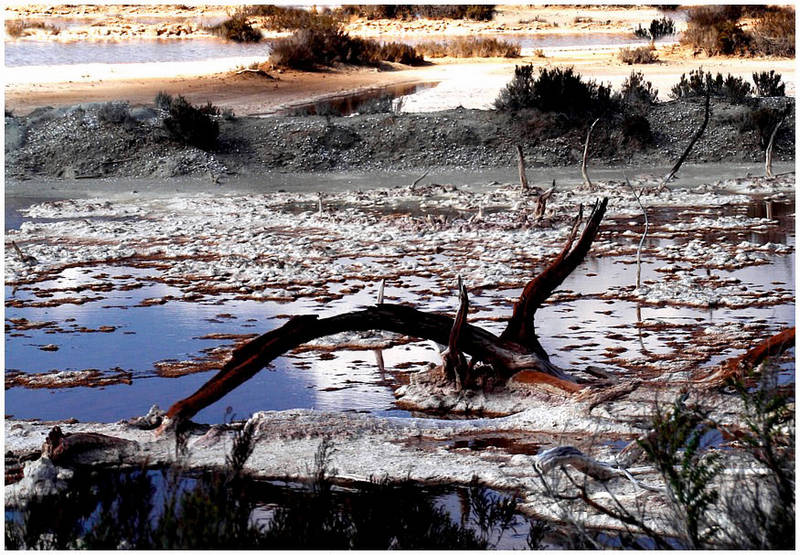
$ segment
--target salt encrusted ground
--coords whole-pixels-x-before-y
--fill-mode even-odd
[[[599,301],[610,310],[630,311],[629,301],[641,306],[727,307],[746,311],[761,306],[783,306],[794,302],[794,290],[773,286],[761,288],[733,279],[730,273],[774,262],[793,254],[793,242],[755,241],[753,233],[779,235],[793,229],[782,220],[748,216],[748,210],[767,202],[793,209],[794,173],[773,179],[753,178],[643,196],[651,222],[642,286],[635,288],[635,254],[643,219],[629,189],[619,182],[599,183],[597,192],[565,187],[556,192],[541,223],[533,220],[534,199],[521,194],[513,183],[481,186],[435,185],[320,195],[289,193],[111,200],[71,200],[34,204],[25,215],[36,219],[7,234],[6,285],[35,295],[7,298],[7,305],[20,309],[42,303],[79,303],[132,284],[131,276],[106,274],[74,287],[49,292],[50,281],[66,268],[126,266],[153,269],[139,280],[160,280],[180,289],[187,303],[217,297],[274,300],[309,299],[310,311],[335,298],[355,297],[357,306],[370,303],[381,279],[386,279],[386,297],[436,311],[452,309],[456,276],[463,276],[476,304],[469,321],[495,329],[507,314],[519,288],[559,250],[578,205],[608,194],[609,210],[587,265],[579,266],[577,282],[555,293],[548,305],[563,311],[578,303]],[[519,491],[527,514],[558,519],[558,508],[543,501],[531,457],[541,449],[561,444],[575,445],[597,459],[613,463],[620,448],[647,430],[654,403],[670,403],[680,388],[725,352],[742,350],[778,330],[780,323],[763,319],[690,323],[650,319],[624,322],[603,330],[575,328],[561,339],[578,342],[603,336],[606,355],[582,364],[612,370],[626,389],[616,398],[598,402],[591,390],[577,397],[538,390],[516,380],[493,392],[456,393],[413,377],[395,391],[401,405],[429,411],[453,410],[470,415],[507,415],[461,420],[394,418],[300,410],[256,413],[251,420],[258,430],[256,448],[247,468],[257,477],[303,478],[322,437],[332,437],[336,448],[333,464],[339,479],[357,482],[376,475],[432,482],[468,483],[476,475],[486,486]],[[64,432],[97,431],[137,442],[123,450],[125,464],[160,464],[174,457],[174,440],[120,424],[60,422]],[[189,464],[200,467],[220,466],[230,445],[230,429],[198,427],[189,441]],[[106,379],[130,379],[112,369],[97,373],[81,371],[34,376],[23,374],[7,375],[7,386],[36,387],[103,385]],[[23,499],[33,491],[63,486],[64,475],[42,460],[29,463],[24,480],[6,488],[6,500]],[[52,423],[6,420],[6,449],[19,455],[39,450]],[[319,340],[308,349],[381,348],[407,339],[384,333],[360,333]],[[646,500],[658,515],[664,499],[622,480],[590,485],[598,501],[608,496],[605,486],[624,503]],[[701,400],[714,408],[714,419],[735,432],[739,405],[729,398],[708,392]],[[613,267],[624,263],[623,282],[597,284],[583,278]],[[60,323],[9,319],[6,328],[17,332],[49,326],[59,334]],[[658,485],[655,469],[635,463],[629,471],[642,482]],[[108,462],[120,454],[89,452],[81,457],[94,463]],[[638,337],[651,348],[632,355],[625,345]],[[192,362],[174,362],[164,371],[192,371]],[[589,515],[590,524],[612,526],[605,516]],[[207,354],[217,364],[226,357],[224,348]],[[31,260],[25,263],[10,246],[13,240]],[[729,483],[743,467],[733,467],[721,480]],[[556,339],[540,324],[543,343]],[[469,441],[482,437],[483,448],[470,448]],[[242,342],[248,334],[228,338]]]

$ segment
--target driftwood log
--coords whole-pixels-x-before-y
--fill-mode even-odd
[[[230,359],[221,370],[193,394],[171,406],[161,426],[162,430],[189,419],[199,411],[220,399],[256,374],[275,358],[313,339],[349,331],[384,330],[427,340],[449,346],[445,359],[445,378],[459,387],[471,387],[483,378],[501,382],[522,371],[538,373],[549,383],[562,383],[566,391],[574,391],[578,386],[574,377],[550,363],[548,355],[537,339],[534,327],[534,317],[538,308],[581,262],[589,251],[607,207],[608,199],[596,202],[580,237],[575,244],[583,212],[581,207],[562,250],[549,266],[527,284],[515,305],[506,329],[500,337],[466,322],[468,305],[466,287],[460,286],[460,308],[455,318],[443,314],[427,313],[408,306],[384,303],[362,310],[325,318],[314,315],[295,316],[280,327],[256,338],[233,352]],[[473,359],[467,364],[465,354]]]

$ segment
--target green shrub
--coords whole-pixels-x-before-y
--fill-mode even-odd
[[[662,37],[675,34],[675,27],[674,22],[671,18],[663,17],[660,19],[653,19],[650,24],[649,28],[645,29],[640,24],[634,32],[636,37],[653,41],[657,40]]]
[[[740,132],[756,131],[759,138],[759,143],[762,149],[766,148],[773,129],[783,115],[781,111],[767,107],[763,107],[747,111],[738,121],[738,127]]]
[[[708,413],[698,406],[686,407],[682,397],[674,403],[670,414],[657,412],[653,421],[653,432],[639,443],[648,457],[665,479],[670,500],[673,506],[676,519],[682,529],[678,531],[688,543],[689,548],[697,549],[709,546],[717,531],[715,527],[707,527],[709,523],[708,511],[718,502],[719,494],[712,484],[715,478],[722,470],[718,454],[708,451],[704,441],[706,435],[711,429],[707,419]]]
[[[645,80],[642,73],[633,71],[623,83],[620,93],[622,103],[625,108],[634,108],[638,107],[645,108],[657,102],[658,92],[653,86],[651,82]]]
[[[509,58],[520,57],[520,48],[518,44],[492,38],[470,37],[460,37],[455,39],[440,42],[436,41],[425,41],[416,45],[416,51],[422,55],[429,58],[454,57],[458,58],[481,57],[502,57]]]
[[[159,91],[155,97],[155,104],[158,109],[165,111],[169,111],[173,101],[173,97],[164,91]]]
[[[168,111],[169,115],[164,120],[164,125],[172,137],[186,144],[193,145],[205,150],[210,150],[215,146],[219,133],[219,124],[209,114],[210,104],[202,108],[198,108],[190,104],[184,97],[179,95],[172,100]]]
[[[641,46],[643,47],[632,48],[621,48],[618,54],[621,61],[630,65],[633,64],[648,64],[658,62],[658,58],[655,53],[655,49],[651,46]]]
[[[504,111],[516,111],[527,108],[534,108],[542,112],[553,112],[563,114],[570,120],[575,121],[588,116],[596,117],[619,110],[619,97],[612,96],[610,86],[599,85],[592,81],[585,81],[571,68],[540,68],[538,74],[534,76],[532,65],[516,66],[514,77],[495,101],[495,108]]]
[[[262,38],[261,33],[253,27],[248,21],[247,16],[243,13],[237,13],[230,18],[217,25],[214,26],[209,29],[212,33],[223,38],[236,42],[259,42]]]
[[[652,132],[649,120],[644,115],[638,114],[624,115],[621,125],[623,140],[624,143],[632,143],[639,147],[642,147],[652,142]]]
[[[723,97],[732,103],[737,104],[744,102],[752,93],[752,86],[741,78],[728,74],[724,79],[720,72],[713,78],[710,72],[704,72],[701,68],[690,72],[688,80],[686,74],[682,74],[679,82],[671,90],[671,98],[686,98],[706,95],[706,89],[709,88],[712,96]]]
[[[113,124],[120,124],[130,120],[130,105],[126,102],[112,102],[103,103],[98,112],[98,117],[100,121]]]
[[[771,69],[769,72],[753,73],[752,75],[755,86],[759,97],[772,97],[785,96],[785,85],[782,81],[782,76]]]

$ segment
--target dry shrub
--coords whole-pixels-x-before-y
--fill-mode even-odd
[[[342,6],[338,11],[344,15],[360,17],[373,20],[378,19],[389,19],[412,20],[419,18],[432,19],[467,19],[479,21],[487,21],[492,19],[495,11],[495,6],[490,4],[478,5],[429,5],[375,4],[373,5],[350,5]]]
[[[336,63],[377,66],[384,61],[391,61],[413,65],[419,65],[425,62],[411,46],[397,43],[379,44],[377,41],[352,37],[335,24],[320,24],[313,27],[297,31],[290,37],[276,41],[270,56],[270,62],[275,65],[304,70],[312,70],[319,66],[330,66]]]
[[[765,13],[755,22],[752,34],[753,38],[752,44],[754,52],[761,55],[767,55],[787,57],[795,57],[795,9],[788,7],[779,8],[773,8]]]
[[[514,58],[520,56],[520,48],[518,44],[492,38],[464,37],[454,39],[442,42],[432,41],[425,41],[416,46],[417,52],[426,57],[432,58],[451,57],[461,58],[480,57],[497,57]]]
[[[225,39],[237,42],[259,42],[262,38],[261,33],[253,27],[248,21],[247,16],[242,11],[219,24],[208,29],[212,32],[212,33]]]
[[[727,55],[747,53],[749,49],[750,37],[740,26],[739,21],[742,15],[742,6],[703,6],[689,9],[687,27],[681,39],[682,43],[704,51],[709,55]]]
[[[658,62],[658,57],[655,53],[655,49],[651,46],[642,46],[634,49],[628,48],[621,48],[618,55],[622,62],[630,65],[635,64],[648,64]]]

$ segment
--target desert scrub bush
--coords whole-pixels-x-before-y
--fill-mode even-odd
[[[497,57],[514,58],[520,56],[520,47],[517,43],[491,38],[469,37],[459,37],[459,38],[443,41],[424,41],[415,46],[417,52],[423,56],[430,58],[453,57],[459,58],[480,57]]]
[[[103,104],[98,111],[98,119],[103,122],[114,124],[118,124],[125,123],[131,120],[130,110],[130,106],[128,102],[117,102],[111,101]]]
[[[52,35],[58,35],[61,29],[55,26],[38,21],[29,21],[21,19],[16,20],[5,20],[5,30],[7,35],[12,38],[19,38],[25,35],[25,29],[39,29],[47,31]]]
[[[377,4],[373,5],[346,5],[338,10],[344,15],[361,17],[373,20],[378,19],[392,19],[411,20],[419,18],[432,19],[467,19],[479,21],[488,21],[493,18],[495,11],[495,6],[490,4],[478,5],[434,5],[412,4],[407,5],[395,4]]]
[[[376,41],[352,37],[336,25],[324,24],[297,31],[291,36],[275,42],[269,60],[273,65],[305,70],[312,70],[317,66],[329,66],[337,63],[357,65],[378,65],[383,61],[395,61],[417,66],[425,61],[411,46],[392,43],[381,45]]]
[[[156,95],[154,101],[156,108],[163,111],[169,111],[173,101],[173,96],[164,91],[159,91]]]
[[[242,12],[250,16],[257,16],[263,19],[264,28],[276,31],[294,31],[306,28],[325,26],[336,26],[341,19],[334,13],[320,13],[299,8],[271,5],[255,5],[242,8]]]
[[[770,137],[775,126],[782,119],[784,115],[783,111],[767,107],[760,107],[762,108],[748,109],[735,122],[738,126],[739,132],[744,132],[755,131],[759,139],[759,143],[762,149],[766,149]]]
[[[634,31],[635,36],[639,38],[650,40],[651,42],[663,37],[675,34],[675,27],[674,22],[671,18],[663,17],[660,19],[653,19],[648,28],[644,28],[639,25]]]
[[[752,93],[752,86],[741,78],[728,74],[724,79],[720,72],[715,77],[709,72],[705,72],[701,69],[692,70],[687,78],[686,74],[682,74],[678,83],[671,88],[670,96],[675,99],[705,96],[707,88],[712,96],[723,97],[733,104],[743,103]]]
[[[262,38],[262,34],[249,23],[246,13],[238,12],[228,19],[214,26],[209,28],[212,33],[225,39],[236,42],[259,42]]]
[[[723,505],[730,525],[723,528],[725,543],[732,547],[740,549],[795,549],[795,422],[794,405],[790,390],[779,388],[777,376],[780,368],[768,359],[759,374],[751,374],[744,380],[733,380],[730,385],[744,404],[743,422],[745,430],[740,439],[748,453],[761,468],[766,469],[766,479],[762,481],[744,475],[725,499]]]
[[[641,148],[651,143],[653,138],[651,127],[650,123],[646,116],[638,113],[625,114],[621,123],[622,138],[624,144],[630,144],[636,147]]]
[[[795,9],[791,7],[768,7],[763,14],[754,22],[752,33],[752,49],[755,54],[772,56],[795,57]]]
[[[743,30],[739,22],[742,15],[742,6],[703,6],[691,8],[688,12],[687,28],[681,38],[681,42],[694,48],[705,51],[709,55],[722,55],[743,54],[748,52],[751,36]]]
[[[759,97],[770,97],[785,96],[785,85],[782,81],[782,76],[771,69],[769,72],[752,73],[752,77]]]
[[[641,72],[632,71],[623,83],[620,93],[621,99],[624,107],[642,106],[644,107],[652,105],[657,102],[658,92],[653,86],[651,82],[646,80]]]
[[[381,44],[378,50],[378,55],[379,61],[386,61],[400,63],[407,65],[420,65],[424,64],[424,58],[415,47],[404,43],[392,42]],[[375,48],[375,41],[367,41],[369,50]]]
[[[641,46],[643,47],[631,48],[623,48],[619,50],[618,57],[622,62],[630,65],[633,64],[648,64],[658,62],[658,57],[655,53],[655,49],[651,46]]]
[[[668,495],[673,511],[671,523],[675,531],[689,549],[700,549],[709,546],[719,530],[709,517],[709,512],[719,500],[719,493],[712,483],[722,470],[719,454],[708,449],[707,438],[712,429],[708,419],[708,411],[698,405],[686,406],[685,401],[687,393],[677,399],[666,415],[658,406],[652,422],[652,432],[640,444],[649,459],[656,467],[666,482]]]
[[[495,109],[502,111],[516,111],[528,108],[534,108],[542,112],[552,112],[562,114],[573,123],[588,117],[595,117],[619,111],[619,97],[612,95],[611,87],[582,79],[580,75],[575,73],[572,67],[541,68],[535,76],[533,64],[515,67],[514,79],[501,91],[494,104]]]
[[[212,114],[216,109],[211,104],[198,108],[189,103],[184,97],[179,95],[171,101],[168,110],[168,115],[163,122],[164,126],[173,138],[181,142],[207,150],[214,148],[219,134],[219,123],[213,119]]]

